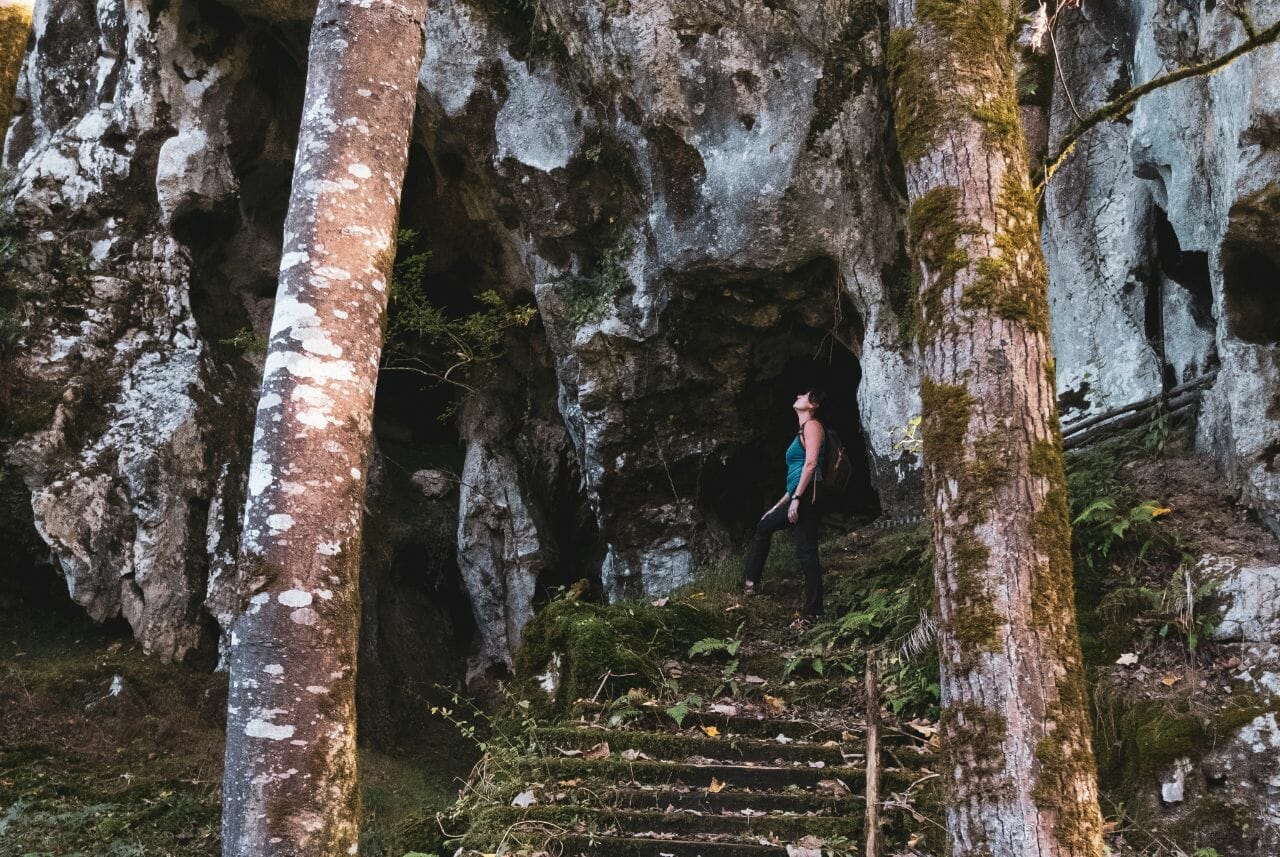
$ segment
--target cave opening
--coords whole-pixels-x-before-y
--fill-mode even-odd
[[[845,292],[838,266],[830,259],[818,258],[787,272],[772,273],[701,290],[703,294],[733,295],[733,309],[704,307],[698,314],[715,321],[711,342],[736,339],[723,351],[742,355],[745,377],[733,400],[732,429],[723,440],[729,452],[702,474],[701,496],[709,519],[723,527],[734,544],[746,539],[760,516],[783,494],[786,472],[784,456],[798,429],[792,405],[797,395],[815,387],[828,394],[823,422],[839,435],[854,468],[847,491],[825,498],[827,521],[871,520],[880,514],[880,498],[873,484],[869,458],[857,403],[862,371],[854,350],[863,337],[862,321]],[[761,328],[759,319],[773,317]]]
[[[1231,242],[1223,246],[1224,302],[1228,330],[1231,335],[1250,344],[1268,346],[1280,345],[1280,260],[1273,248],[1253,243]]]

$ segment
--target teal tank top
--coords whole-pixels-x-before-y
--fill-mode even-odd
[[[798,486],[806,455],[805,450],[800,439],[800,434],[799,431],[786,452],[787,475],[786,492],[793,495]],[[826,434],[824,429],[823,440],[819,451],[816,478],[820,477],[825,465]]]

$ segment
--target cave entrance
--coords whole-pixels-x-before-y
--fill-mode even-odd
[[[1227,243],[1223,249],[1224,289],[1224,303],[1229,332],[1240,340],[1254,345],[1271,346],[1280,344],[1280,256],[1270,246],[1242,243]]]
[[[710,519],[724,527],[734,543],[745,539],[761,515],[783,494],[786,472],[784,456],[798,429],[792,405],[796,395],[816,387],[827,393],[824,422],[840,436],[855,470],[845,493],[827,498],[827,522],[852,523],[851,519],[871,520],[880,514],[880,500],[873,483],[857,398],[862,373],[858,359],[846,343],[859,343],[863,334],[861,318],[846,297],[837,266],[829,259],[817,259],[788,273],[770,274],[753,283],[735,282],[732,288],[738,302],[751,295],[763,303],[789,300],[766,331],[741,330],[734,335],[749,338],[749,370],[735,402],[736,420],[741,429],[730,455],[704,475],[702,497]],[[717,318],[721,342],[732,328],[722,312]]]

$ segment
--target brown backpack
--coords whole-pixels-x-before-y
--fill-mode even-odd
[[[828,495],[842,494],[847,490],[853,471],[851,460],[837,432],[823,425],[825,438],[826,454],[825,466],[819,474],[817,482],[823,493]],[[798,435],[803,448],[803,430]]]

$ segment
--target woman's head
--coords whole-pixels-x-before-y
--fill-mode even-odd
[[[813,418],[819,416],[827,398],[825,391],[817,388],[810,388],[797,396],[792,408],[798,411],[808,411]]]

